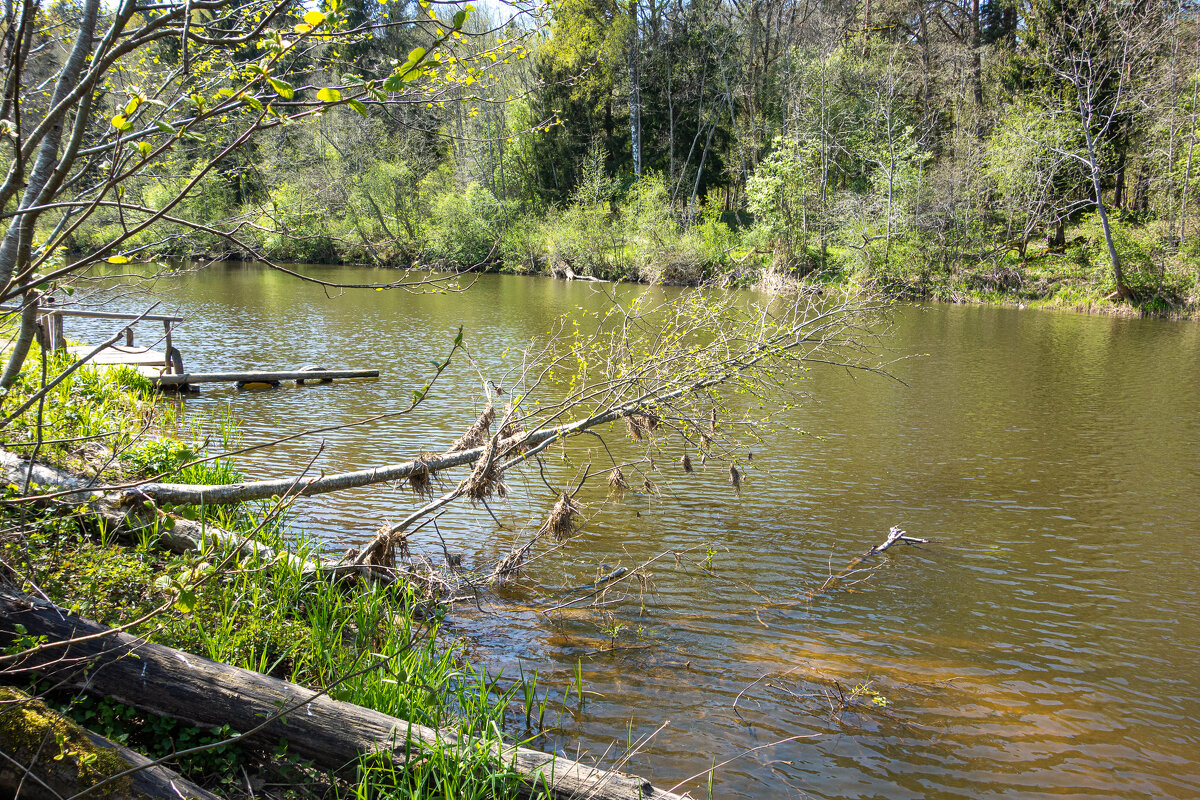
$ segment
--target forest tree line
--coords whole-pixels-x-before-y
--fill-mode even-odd
[[[303,124],[277,126],[228,151],[220,136],[185,143],[125,184],[123,194],[148,208],[160,207],[219,153],[221,156],[177,209],[219,231],[233,231],[271,259],[577,273],[665,282],[742,281],[771,277],[867,281],[910,295],[955,297],[966,294],[1130,298],[1164,308],[1195,302],[1200,248],[1200,154],[1196,153],[1200,49],[1195,6],[1145,0],[563,0],[536,11],[505,5],[476,9],[451,45],[489,68],[468,76],[431,73],[421,95],[354,108],[336,104]],[[340,5],[348,28],[368,33],[313,48],[295,62],[313,85],[345,85],[345,73],[385,75],[409,53],[441,35],[456,7],[430,12],[428,4],[347,0]],[[169,221],[131,240],[160,255],[228,252],[230,242],[217,233],[180,228],[173,238]],[[69,246],[76,251],[104,241],[125,221],[108,208],[74,232]],[[109,87],[117,110],[133,73]],[[179,42],[163,42],[156,57],[179,60]]]

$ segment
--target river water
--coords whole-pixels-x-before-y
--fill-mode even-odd
[[[583,495],[589,519],[581,535],[531,567],[525,587],[451,613],[447,626],[492,673],[539,672],[539,687],[552,695],[545,720],[558,728],[538,745],[613,759],[636,744],[627,768],[704,797],[709,786],[721,798],[1200,797],[1200,566],[1200,325],[977,307],[931,306],[897,309],[887,345],[907,357],[891,369],[898,380],[820,368],[809,373],[807,403],[781,420],[790,427],[753,445],[753,467],[739,497],[732,492],[725,462],[683,477],[662,466],[659,498],[635,492],[610,502],[603,486]],[[589,285],[486,275],[465,293],[333,292],[255,267],[222,264],[197,274],[160,280],[148,291],[187,319],[174,338],[192,371],[299,366],[379,367],[382,379],[258,392],[212,387],[186,401],[189,419],[232,412],[245,443],[401,408],[449,347],[458,325],[481,366],[497,365],[503,351],[545,334],[556,315],[605,302]],[[480,407],[479,378],[460,358],[434,388],[427,410],[296,442],[239,461],[252,477],[289,476],[316,457],[315,470],[344,471],[442,451],[460,435]],[[510,477],[514,497],[492,516],[469,506],[440,519],[438,533],[468,568],[498,558],[540,521],[555,498],[534,471]],[[414,506],[408,493],[385,485],[307,501],[296,523],[338,548],[360,542]],[[595,580],[602,564],[632,566],[664,553],[685,552],[656,561],[649,592],[610,597],[604,606],[545,613],[538,587],[577,586]],[[934,541],[925,547],[894,547],[831,592],[811,596],[815,588],[885,536],[892,524]],[[392,280],[395,272],[312,267],[324,280]],[[427,532],[416,547],[440,562],[443,546]],[[102,333],[70,320],[67,336]],[[138,293],[120,299],[131,311],[145,309]],[[582,703],[573,686],[577,669],[585,682]]]

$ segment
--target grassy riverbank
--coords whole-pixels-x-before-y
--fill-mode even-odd
[[[436,635],[441,609],[417,587],[405,584],[345,586],[301,571],[294,563],[214,550],[178,555],[159,549],[153,531],[128,541],[107,530],[86,508],[16,501],[37,488],[8,485],[0,509],[1,579],[92,619],[115,626],[133,623],[132,631],[154,641],[329,692],[330,696],[435,728],[448,728],[491,742],[529,717],[523,704],[539,703],[536,687],[505,690],[463,659],[460,647]],[[198,729],[148,715],[106,699],[55,691],[45,684],[21,680],[21,684],[90,729],[156,759],[201,744],[217,745],[171,764],[187,776],[226,797],[388,797],[483,798],[516,796],[516,778],[477,749],[431,748],[402,773],[364,758],[355,777],[327,775],[290,756],[285,742],[271,742],[265,751],[220,744],[235,731]],[[32,406],[0,434],[5,448],[114,481],[167,473],[195,483],[222,483],[237,478],[235,467],[224,458],[183,467],[203,454],[198,446],[150,433],[175,421],[171,400],[157,400],[145,381],[129,371],[79,371],[57,386],[45,403]],[[239,534],[256,534],[265,545],[306,555],[311,545],[287,526],[287,508],[277,502],[225,509],[169,508],[188,518],[203,518]],[[42,381],[40,358],[31,358],[5,406],[35,391]],[[51,362],[50,378],[67,364]],[[223,444],[230,444],[231,429],[226,425]]]
[[[1099,225],[1089,217],[1066,229],[1065,244],[1055,247],[1033,240],[1022,249],[997,243],[990,250],[959,251],[945,242],[914,234],[871,240],[865,247],[832,238],[823,248],[815,234],[784,252],[754,225],[741,225],[730,215],[705,213],[689,227],[678,225],[663,203],[635,198],[614,212],[605,204],[576,204],[542,218],[491,220],[476,218],[459,228],[456,239],[432,237],[419,248],[357,247],[331,230],[320,248],[311,249],[312,240],[271,239],[263,243],[266,257],[283,262],[354,264],[449,271],[474,270],[512,274],[569,275],[654,284],[758,287],[772,291],[860,286],[901,299],[1050,308],[1102,314],[1200,319],[1200,255],[1193,241],[1185,248],[1172,247],[1153,227],[1116,224],[1117,248],[1134,298],[1118,301],[1108,254]],[[230,252],[214,242],[214,249],[190,256],[211,259],[251,258],[251,254]]]

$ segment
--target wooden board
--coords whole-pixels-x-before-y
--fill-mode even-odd
[[[120,345],[113,345],[103,350],[91,359],[90,363],[100,366],[115,365],[146,366],[167,366],[167,356],[162,352],[143,347]],[[77,359],[92,351],[93,346],[83,345],[67,347],[68,352]]]
[[[192,384],[221,382],[232,383],[253,383],[257,382],[270,383],[288,380],[314,381],[338,378],[372,378],[380,376],[379,370],[369,369],[359,370],[301,370],[279,371],[251,371],[212,373],[189,373],[166,375],[153,379],[160,385]]]

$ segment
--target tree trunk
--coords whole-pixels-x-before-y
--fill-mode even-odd
[[[229,726],[244,733],[256,729],[247,742],[267,748],[286,738],[289,751],[326,770],[353,770],[360,756],[376,752],[387,753],[398,768],[403,768],[410,757],[420,758],[424,747],[437,746],[473,755],[479,742],[330,698],[301,686],[146,641],[73,615],[43,601],[0,588],[0,646],[11,646],[21,636],[46,636],[48,643],[71,642],[7,664],[10,675],[36,669],[47,677],[149,712],[201,727]],[[519,775],[524,795],[535,797],[544,790],[559,798],[587,797],[602,800],[683,800],[639,778],[596,769],[579,762],[516,746],[493,747],[493,755]]]
[[[980,18],[980,0],[971,0],[970,11],[970,43],[972,54],[972,82],[977,118],[976,123],[977,135],[982,135],[983,99],[984,100],[981,57],[982,42]]]
[[[1188,195],[1190,191],[1190,184],[1195,146],[1197,139],[1197,118],[1200,111],[1197,106],[1198,94],[1200,90],[1200,77],[1193,77],[1192,111],[1191,118],[1191,130],[1188,147],[1188,151],[1181,195],[1178,235],[1180,247],[1182,247],[1185,239]]]
[[[1101,192],[1099,169],[1094,167],[1092,177],[1096,198],[1097,208],[1101,221],[1107,249],[1111,260],[1113,276],[1118,298],[1122,300],[1126,300],[1132,298],[1132,292],[1126,282],[1121,262],[1115,247],[1110,223]]]
[[[629,89],[630,93],[629,108],[630,118],[631,152],[635,180],[640,181],[642,173],[642,162],[641,153],[642,149],[641,120],[642,106],[640,76],[640,54],[638,2],[634,0],[630,5],[630,13],[632,28],[628,50]]]
[[[58,73],[49,113],[55,116],[38,149],[38,154],[27,179],[25,189],[0,246],[0,285],[5,296],[12,296],[28,271],[30,250],[39,213],[38,207],[49,201],[55,185],[63,179],[61,174],[55,175],[68,109],[64,107],[67,97],[78,88],[79,76],[92,49],[93,37],[99,11],[99,0],[87,0],[82,10],[79,33],[70,54]],[[33,339],[36,320],[23,313],[18,340],[11,353],[0,381],[0,388],[9,389],[15,382]],[[86,115],[90,98],[81,102],[76,113]],[[31,299],[27,292],[26,303]]]

